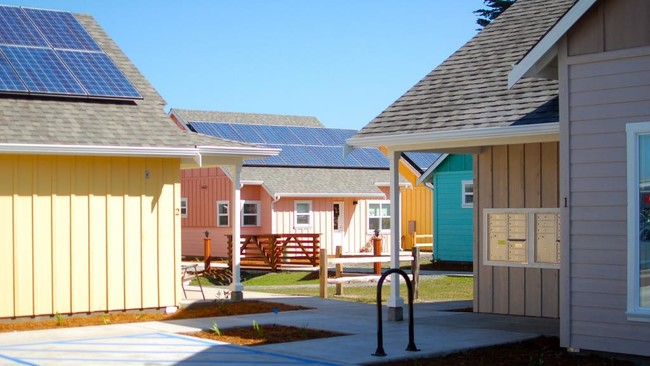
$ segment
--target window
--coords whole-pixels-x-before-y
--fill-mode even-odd
[[[295,216],[294,223],[295,227],[310,227],[312,224],[312,201],[295,201],[294,205],[295,211]]]
[[[390,230],[390,201],[383,201],[379,202],[368,202],[368,228],[369,232],[374,232],[377,228],[381,232],[386,232]]]
[[[260,201],[243,201],[242,212],[242,226],[260,226]]]
[[[627,209],[628,273],[628,318],[632,320],[639,320],[650,321],[650,275],[650,122],[628,124],[626,127],[627,139]]]
[[[186,197],[182,197],[181,199],[180,206],[180,210],[181,218],[186,218],[188,217],[187,212],[188,214],[188,200]]]
[[[230,226],[229,221],[230,214],[229,211],[229,201],[217,201],[217,226],[220,227],[226,227]]]
[[[473,206],[473,200],[474,196],[473,187],[473,181],[471,180],[463,180],[462,182],[461,180],[462,190],[462,199],[461,203],[463,208],[472,208]]]

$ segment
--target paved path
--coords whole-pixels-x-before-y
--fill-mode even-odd
[[[306,297],[292,297],[247,292],[244,297],[308,306],[309,310],[215,318],[110,325],[8,333],[0,333],[0,365],[200,365],[217,364],[250,365],[352,365],[404,358],[443,354],[478,347],[527,339],[542,334],[557,335],[558,320],[490,315],[446,311],[450,309],[470,306],[469,302],[426,304],[415,304],[415,342],[420,352],[405,351],[408,341],[408,322],[383,322],[385,358],[372,356],[377,346],[377,322],[375,305]],[[216,320],[222,330],[238,326],[251,326],[253,319],[264,326],[280,324],[345,332],[347,336],[251,347],[243,347],[183,336],[179,334],[209,327]],[[214,288],[206,288],[207,299],[215,299]]]

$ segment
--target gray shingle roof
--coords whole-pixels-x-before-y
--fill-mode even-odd
[[[554,122],[558,122],[558,89],[556,81],[541,79],[523,79],[509,91],[507,87],[507,76],[512,64],[518,62],[539,39],[569,10],[576,0],[519,0],[505,12],[426,76],[361,130],[355,137],[364,137],[397,134],[412,134],[416,133]]]
[[[315,127],[325,127],[316,117],[306,116],[281,115],[269,114],[245,113],[230,112],[208,111],[179,109],[173,108],[169,113],[174,113],[183,120],[184,123],[193,122],[224,122],[233,123],[256,124],[281,125],[292,126]]]
[[[91,16],[85,15],[74,15],[82,24],[142,95],[144,100],[126,101],[91,100],[54,97],[40,97],[5,95],[0,96],[0,144],[25,144],[142,147],[168,147],[191,148],[197,145],[231,147],[252,145],[235,142],[229,142],[180,130],[170,119],[163,110],[165,102],[153,87],[123,53]]]
[[[242,167],[241,180],[262,180],[264,186],[272,195],[281,194],[314,194],[314,197],[340,194],[341,196],[358,195],[358,197],[380,195],[384,194],[374,183],[379,182],[388,182],[390,177],[389,170],[346,169],[290,168],[266,167]]]

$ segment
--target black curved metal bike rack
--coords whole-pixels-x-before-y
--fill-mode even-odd
[[[411,281],[408,277],[407,273],[400,269],[396,268],[392,268],[383,273],[378,282],[377,287],[377,341],[377,348],[373,356],[387,356],[383,348],[383,337],[382,314],[382,306],[381,295],[382,285],[386,277],[391,274],[395,273],[399,274],[404,278],[407,285],[408,292],[409,312],[409,342],[406,349],[408,351],[419,351],[414,342],[414,328],[413,305],[413,290]]]

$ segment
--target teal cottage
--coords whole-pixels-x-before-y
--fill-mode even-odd
[[[417,183],[428,183],[433,185],[433,203],[434,213],[433,218],[434,248],[433,255],[435,260],[444,261],[451,261],[472,262],[473,244],[473,202],[474,195],[473,184],[472,155],[444,154],[426,170]]]

